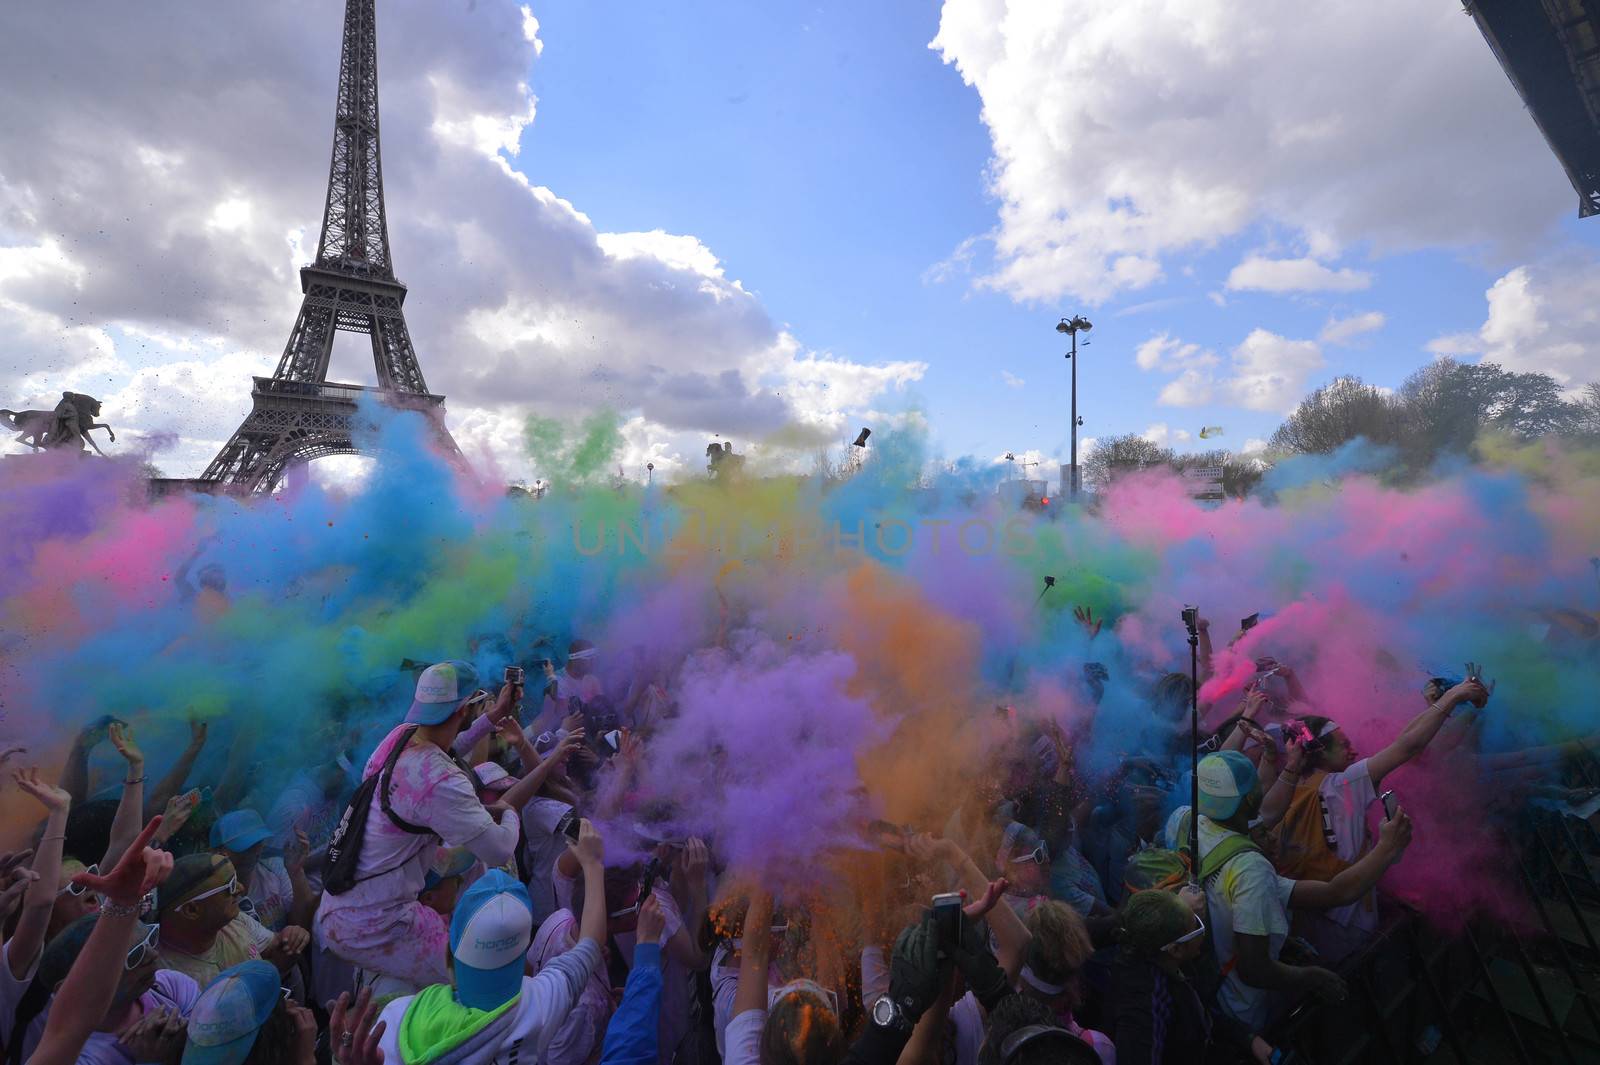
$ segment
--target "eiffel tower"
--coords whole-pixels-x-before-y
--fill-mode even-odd
[[[429,393],[401,310],[408,288],[395,278],[388,237],[380,161],[375,0],[346,0],[333,147],[324,217],[315,262],[300,269],[303,303],[277,368],[270,378],[254,377],[251,413],[192,487],[250,493],[272,492],[289,466],[327,455],[360,453],[355,437],[364,427],[357,401],[369,396],[394,407],[419,411],[426,417],[441,449],[458,461],[461,455],[443,422],[443,397]],[[327,381],[327,374],[336,330],[368,334],[376,368],[377,388]]]

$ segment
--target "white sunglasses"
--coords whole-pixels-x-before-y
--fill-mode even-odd
[[[77,897],[82,895],[88,890],[86,886],[69,881],[66,886],[58,890],[58,897],[67,896]],[[86,875],[97,875],[99,871],[98,864],[92,864],[81,871]]]
[[[1179,937],[1161,949],[1169,950],[1195,940],[1205,934],[1207,930],[1202,918],[1196,915],[1197,927],[1189,932]]]
[[[799,979],[777,988],[769,988],[768,997],[769,1012],[783,997],[797,993],[809,993],[823,1000],[835,1017],[839,1016],[837,996],[833,991],[807,979]]]

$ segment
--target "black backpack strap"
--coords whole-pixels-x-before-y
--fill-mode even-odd
[[[399,738],[380,769],[377,788],[382,811],[396,827],[410,834],[417,835],[433,835],[432,829],[416,825],[400,817],[391,808],[389,792],[392,781],[392,774],[400,756],[418,730],[419,726],[412,726]]]

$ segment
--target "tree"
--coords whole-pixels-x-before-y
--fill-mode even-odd
[[[1302,400],[1296,409],[1274,433],[1270,443],[1274,450],[1295,453],[1323,454],[1332,452],[1359,436],[1380,443],[1390,442],[1395,435],[1396,421],[1390,401],[1381,391],[1353,376],[1342,376],[1314,391]]]
[[[1414,466],[1427,466],[1443,453],[1468,451],[1482,429],[1491,428],[1526,439],[1553,433],[1579,432],[1585,416],[1583,405],[1564,400],[1560,384],[1544,373],[1510,373],[1493,363],[1465,364],[1444,357],[1414,372],[1401,386],[1396,401],[1403,428],[1403,447]]]
[[[1147,469],[1160,465],[1173,465],[1177,456],[1169,449],[1158,445],[1136,434],[1125,434],[1098,441],[1082,462],[1082,477],[1085,484],[1097,491],[1103,490],[1117,477],[1125,473]]]

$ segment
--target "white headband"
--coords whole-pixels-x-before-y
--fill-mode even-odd
[[[594,658],[598,653],[598,649],[594,647],[590,647],[571,652],[568,655],[569,660],[580,660]]]
[[[1048,996],[1055,996],[1063,993],[1066,989],[1065,985],[1058,985],[1047,983],[1035,974],[1029,965],[1025,964],[1022,968],[1020,974],[1022,980],[1037,991]]]

